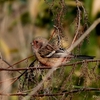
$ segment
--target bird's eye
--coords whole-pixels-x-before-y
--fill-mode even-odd
[[[34,41],[37,43],[38,43],[38,41]]]

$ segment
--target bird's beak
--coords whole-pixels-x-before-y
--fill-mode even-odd
[[[34,45],[33,42],[29,43],[33,46]]]
[[[35,43],[33,42],[29,43],[32,45],[30,46],[34,46]]]

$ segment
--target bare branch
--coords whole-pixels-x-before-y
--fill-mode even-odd
[[[50,96],[58,96],[66,94],[66,95],[74,93],[83,92],[92,91],[90,92],[95,91],[100,91],[100,88],[80,88],[82,89],[77,89],[69,90],[71,91],[66,90],[60,93],[48,94],[35,94],[31,95],[31,96],[36,97]],[[19,92],[21,93],[0,93],[0,95],[9,96],[27,96],[28,95],[29,97],[30,95],[27,94],[29,93],[25,93]]]
[[[17,71],[30,70],[35,69],[33,70],[42,69],[51,69],[53,67],[42,66],[40,67],[34,67],[20,68],[9,69],[5,68],[0,68],[0,71]],[[70,66],[81,64],[85,62],[89,63],[90,62],[100,62],[100,59],[98,59],[92,60],[94,59],[90,60],[92,59],[88,60],[78,61],[76,62],[63,65],[63,67],[67,67]],[[61,68],[61,66],[57,67],[60,68]]]

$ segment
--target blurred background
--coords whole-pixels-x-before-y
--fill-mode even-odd
[[[17,62],[18,61],[23,59],[32,55],[33,53],[31,49],[31,45],[30,44],[34,38],[38,36],[47,38],[48,39],[49,39],[54,30],[55,20],[55,16],[53,16],[57,13],[55,10],[57,2],[58,4],[57,0],[0,0],[0,56],[10,63],[11,65]],[[76,8],[76,4],[74,0],[65,0],[66,5],[66,9],[64,13],[64,17],[62,18],[63,28],[64,41],[63,45],[65,49],[66,48],[69,47],[74,36],[75,30],[75,26]],[[100,58],[100,24],[97,25],[97,26],[91,33],[87,38],[87,40],[81,46],[80,50],[78,52],[74,51],[77,53],[86,54],[96,56],[97,60],[98,59]],[[89,26],[98,18],[100,17],[100,0],[80,0],[82,3],[87,12],[88,18],[88,22]],[[27,65],[27,63],[25,62],[21,64],[23,65],[19,65],[16,67],[26,67]],[[11,77],[6,73],[7,74],[6,78],[7,78]],[[1,64],[3,68],[5,67],[1,62]],[[27,61],[29,65],[29,63],[32,61]],[[3,74],[1,76],[5,74],[3,72]],[[10,90],[11,89],[7,90],[10,91]],[[50,11],[52,10],[53,12]],[[7,99],[2,99],[5,100]]]

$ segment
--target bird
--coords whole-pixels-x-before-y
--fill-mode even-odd
[[[50,44],[48,40],[42,37],[36,37],[32,42],[32,44],[31,42],[33,52],[39,62],[44,65],[49,67],[60,66],[65,64],[69,62],[71,62],[69,61],[73,58],[88,59],[93,59],[94,57],[95,56],[80,55],[75,55],[68,52],[62,48],[60,46],[60,48],[56,45],[51,43]],[[64,56],[65,55],[67,56]]]

